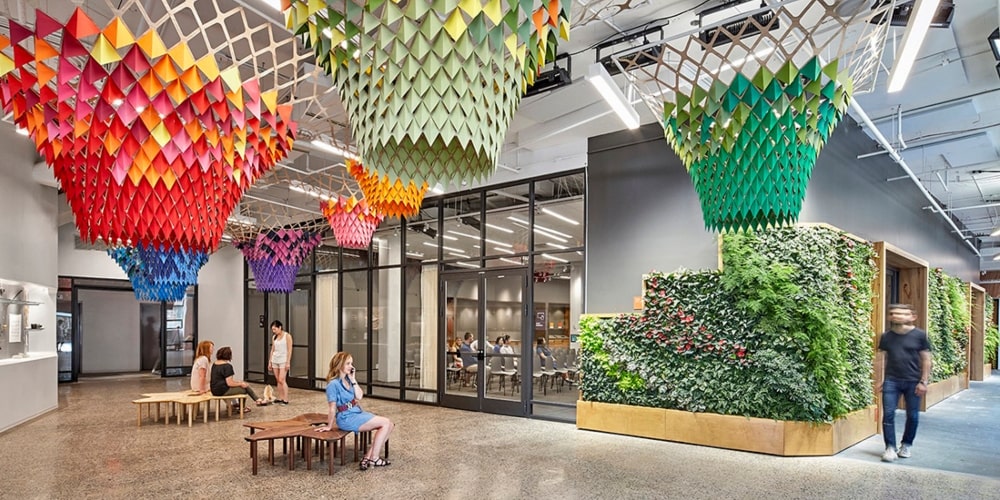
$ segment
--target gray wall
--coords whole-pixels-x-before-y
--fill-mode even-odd
[[[634,131],[619,132],[591,138],[589,145],[587,209],[587,313],[611,313],[632,311],[632,298],[641,294],[641,275],[650,271],[717,268],[717,236],[705,230],[696,193],[684,166],[668,145],[658,124],[651,124]],[[800,216],[801,222],[825,222],[872,241],[886,241],[966,281],[979,279],[979,261],[969,248],[951,233],[950,228],[940,217],[922,209],[927,203],[910,181],[885,182],[885,178],[902,175],[902,170],[885,155],[857,161],[857,154],[874,150],[874,144],[853,121],[847,117],[834,133],[818,158]]]
[[[79,299],[82,304],[82,320],[81,337],[82,349],[80,370],[82,374],[91,374],[135,372],[140,370],[140,324],[139,303],[130,291],[80,290]]]

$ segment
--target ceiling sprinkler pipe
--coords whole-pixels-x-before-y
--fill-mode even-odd
[[[857,102],[856,100],[851,100],[850,107],[853,112],[854,117],[860,121],[869,131],[890,156],[904,171],[915,184],[921,192],[930,203],[936,213],[940,214],[949,223],[956,233],[961,234],[961,231],[947,212],[941,207],[937,201],[927,190],[916,175],[910,168],[905,161],[875,125]],[[962,239],[972,250],[976,255],[981,257],[981,253],[969,239],[963,237]]]

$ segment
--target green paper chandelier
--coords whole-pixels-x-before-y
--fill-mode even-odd
[[[410,0],[404,3],[391,0],[282,0],[288,26],[314,51],[318,64],[331,75],[350,118],[352,132],[366,165],[390,180],[418,185],[480,180],[493,173],[504,136],[526,86],[532,83],[540,67],[555,58],[558,38],[568,39],[570,0]]]
[[[688,169],[699,197],[706,227],[715,231],[761,229],[768,226],[794,223],[800,211],[810,176],[819,151],[842,117],[849,103],[852,82],[848,75],[839,73],[836,60],[823,67],[815,56],[799,69],[790,60],[775,75],[762,66],[751,80],[737,73],[729,85],[716,81],[708,91],[696,86],[691,96],[677,95],[676,103],[664,103],[663,117],[666,138]]]
[[[811,175],[820,150],[847,110],[853,92],[871,90],[887,32],[887,24],[869,23],[874,17],[884,15],[890,6],[869,7],[832,0],[802,0],[742,13],[743,19],[730,19],[702,28],[699,34],[671,40],[647,50],[640,50],[619,61],[649,108],[661,114],[665,137],[690,173],[701,204],[705,227],[712,231],[745,231],[796,223]],[[642,60],[657,59],[657,65],[643,66]]]

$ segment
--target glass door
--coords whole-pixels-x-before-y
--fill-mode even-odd
[[[443,377],[439,386],[443,388],[442,403],[449,407],[514,415],[526,415],[526,406],[521,384],[520,370],[523,365],[521,347],[525,329],[525,307],[523,299],[527,289],[527,273],[523,270],[505,270],[443,275],[442,288],[444,326],[441,337],[442,355],[440,372]]]

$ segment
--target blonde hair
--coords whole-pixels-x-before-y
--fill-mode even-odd
[[[352,359],[352,354],[342,351],[336,353],[331,359],[329,365],[329,370],[327,376],[327,382],[331,381],[335,378],[339,377],[345,365],[349,359]]]
[[[213,342],[205,340],[200,342],[197,347],[195,358],[196,359],[199,357],[204,356],[211,361],[212,351],[214,346]]]

